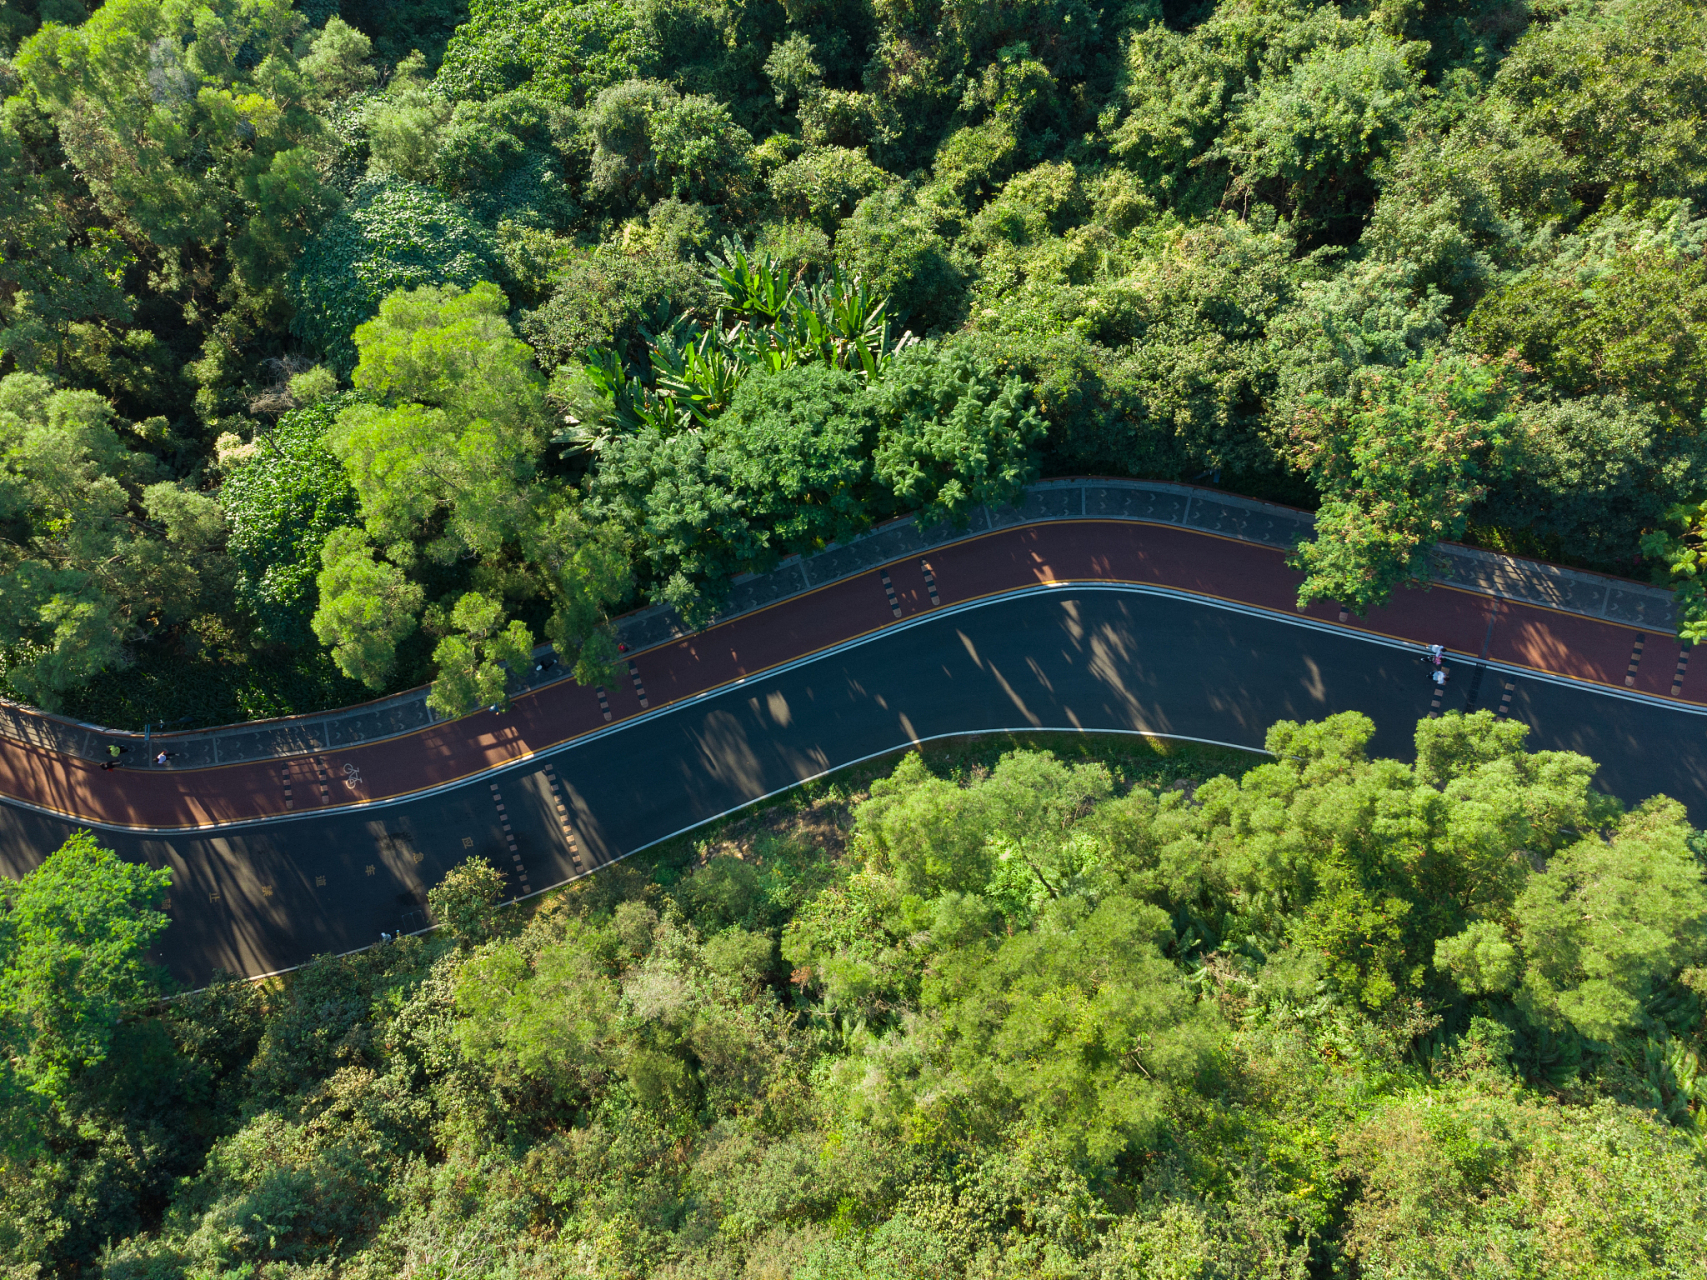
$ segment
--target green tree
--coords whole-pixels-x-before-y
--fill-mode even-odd
[[[1666,553],[1647,550],[1646,535],[1670,526],[1672,510],[1696,497],[1707,469],[1707,441],[1668,428],[1668,415],[1660,408],[1621,394],[1589,395],[1574,398],[1534,399],[1520,407],[1508,474],[1484,493],[1472,514],[1472,523],[1527,530],[1553,558],[1581,557],[1627,572],[1632,547],[1664,559]]]
[[[75,325],[109,339],[116,328],[135,321],[134,304],[124,287],[124,274],[138,262],[136,253],[79,191],[74,175],[65,164],[49,116],[19,94],[0,107],[0,228],[0,280],[6,285],[0,307],[0,344],[21,371],[59,374],[71,348],[81,345],[73,335]],[[125,333],[121,344],[143,343],[153,336],[145,331],[135,338]]]
[[[1344,397],[1309,396],[1289,427],[1292,459],[1323,495],[1313,540],[1300,545],[1293,562],[1308,574],[1299,592],[1299,606],[1326,597],[1360,613],[1386,603],[1395,587],[1428,580],[1427,555],[1438,541],[1460,537],[1471,509],[1490,479],[1502,478],[1511,464],[1510,439],[1518,423],[1512,406],[1518,394],[1518,369],[1508,364],[1441,353],[1394,370],[1371,368],[1361,371]]]
[[[1270,727],[1265,744],[1274,757],[1238,779],[1215,778],[1198,787],[1191,805],[1136,792],[1080,826],[1096,840],[1100,874],[1117,876],[1129,891],[1168,908],[1181,932],[1223,948],[1255,944],[1271,954],[1286,945],[1309,957],[1331,989],[1372,1009],[1390,1009],[1428,989],[1437,940],[1460,932],[1475,919],[1506,921],[1529,880],[1528,858],[1562,850],[1581,830],[1612,819],[1618,807],[1592,791],[1593,761],[1567,752],[1525,752],[1524,729],[1482,713],[1421,722],[1416,732],[1416,766],[1368,759],[1365,749],[1374,725],[1364,716],[1346,712],[1309,725],[1282,721]]]
[[[433,90],[424,77],[424,60],[413,57],[399,65],[385,88],[384,97],[371,106],[364,117],[368,144],[368,179],[400,181],[422,186],[432,186],[438,175],[438,156],[444,131],[456,106]]]
[[[560,159],[572,129],[570,113],[524,90],[486,101],[456,103],[437,139],[433,167],[436,186],[463,199],[483,220],[493,225],[507,219],[531,226],[564,229],[580,217],[581,210],[571,197]]]
[[[493,284],[483,282],[467,292],[453,285],[395,292],[382,303],[379,317],[356,330],[361,359],[353,376],[357,387],[374,397],[374,403],[353,405],[341,412],[327,444],[344,462],[358,491],[369,533],[383,545],[409,539],[442,512],[449,523],[432,555],[448,560],[466,551],[491,552],[513,534],[527,506],[520,486],[532,476],[544,444],[544,385],[526,345],[515,338],[505,314],[508,302]]]
[[[485,858],[473,856],[454,868],[428,893],[428,907],[434,922],[441,926],[465,948],[478,945],[495,935],[497,925],[495,905],[504,887],[504,876]]]
[[[1521,959],[1500,926],[1493,921],[1476,921],[1457,935],[1437,941],[1434,956],[1435,966],[1448,974],[1461,991],[1470,996],[1496,995],[1510,992],[1521,975]]]
[[[574,250],[555,272],[551,295],[536,309],[523,315],[519,330],[537,353],[541,367],[552,371],[569,361],[581,361],[590,348],[609,348],[628,356],[641,341],[640,330],[663,307],[673,304],[692,314],[710,310],[713,304],[702,266],[650,245],[628,252],[618,243],[591,250]]]
[[[198,609],[227,607],[230,582],[224,516],[213,497],[169,479],[153,457],[126,447],[110,404],[91,392],[60,390],[40,375],[12,374],[0,381],[0,649],[6,653],[5,679],[21,696],[51,707],[65,693],[104,669],[123,663],[127,644],[189,619]]]
[[[892,300],[897,314],[921,332],[952,329],[963,317],[970,264],[945,233],[943,212],[920,203],[915,192],[902,185],[882,186],[861,200],[837,232],[834,249],[837,259],[849,272]]]
[[[717,468],[742,495],[744,508],[755,523],[770,530],[774,546],[783,554],[807,553],[858,534],[872,519],[861,500],[870,466],[866,461],[874,432],[871,420],[854,403],[859,383],[853,375],[833,366],[809,365],[746,379],[733,395],[728,412],[718,422]]]
[[[503,603],[470,591],[457,600],[447,619],[454,632],[439,641],[432,658],[439,671],[427,703],[440,716],[452,719],[480,706],[508,706],[506,688],[510,673],[522,671],[531,662],[534,639],[526,625],[517,619],[503,624]]]
[[[17,68],[34,100],[57,126],[58,141],[106,225],[116,229],[156,278],[169,307],[200,342],[198,413],[214,422],[240,408],[242,351],[253,338],[283,321],[283,276],[339,201],[320,173],[328,137],[314,106],[318,94],[294,57],[301,20],[287,0],[224,0],[211,6],[186,0],[124,0],[97,8],[79,27],[47,24],[18,50]]]
[[[508,303],[495,285],[484,282],[466,293],[453,285],[393,294],[355,336],[361,355],[353,380],[372,399],[340,409],[326,445],[342,460],[359,498],[367,536],[341,531],[326,542],[315,628],[345,671],[378,687],[393,670],[395,644],[413,631],[427,593],[410,576],[469,564],[482,581],[505,584],[496,592],[472,591],[466,629],[449,618],[441,651],[448,683],[433,696],[447,714],[460,714],[498,678],[495,662],[532,646],[525,627],[485,612],[500,594],[524,599],[543,593],[552,606],[551,636],[583,679],[599,678],[614,655],[604,611],[627,592],[626,542],[619,530],[585,519],[573,494],[539,476],[547,421],[543,380],[505,315]],[[374,544],[384,548],[385,560],[375,559]]]
[[[547,100],[578,108],[605,89],[648,72],[656,55],[647,29],[634,9],[605,0],[529,0],[521,5],[495,0],[475,0],[447,47],[434,86],[447,101],[494,97],[524,85]]]
[[[1660,562],[1672,585],[1677,635],[1684,640],[1695,644],[1707,637],[1707,582],[1701,575],[1707,567],[1707,501],[1697,504],[1679,504],[1666,512],[1658,527],[1643,535],[1640,545],[1644,554]]]
[[[1509,286],[1487,295],[1466,320],[1467,337],[1490,356],[1515,351],[1561,393],[1572,396],[1621,394],[1657,407],[1673,432],[1699,437],[1707,404],[1707,263],[1702,254],[1707,222],[1690,218],[1690,207],[1666,202],[1643,219],[1603,215],[1560,243],[1549,260],[1518,276]]]
[[[396,291],[439,285],[470,287],[490,276],[494,247],[489,233],[462,206],[431,189],[407,181],[370,179],[358,187],[343,210],[319,229],[291,269],[287,288],[295,310],[291,328],[296,335],[327,356],[339,370],[348,372],[358,360],[353,332],[377,313],[383,299]]]
[[[744,571],[767,571],[784,555],[807,553],[860,532],[870,522],[867,457],[874,429],[871,417],[856,401],[859,382],[848,372],[821,364],[749,375],[734,392],[728,409],[703,432],[668,435],[652,427],[613,439],[600,451],[594,498],[619,524],[643,530],[637,549],[648,563],[657,595],[696,617],[719,603],[727,576]]]
[[[1165,913],[1127,898],[1112,895],[1093,906],[1080,898],[1050,904],[1032,928],[1000,940],[994,938],[953,949],[937,959],[919,997],[925,1017],[897,1043],[876,1045],[863,1062],[855,1113],[902,1125],[913,1140],[955,1146],[1013,1134],[1023,1147],[1043,1148],[1103,1170],[1123,1153],[1154,1141],[1162,1124],[1168,1087],[1187,1085],[1206,1063],[1214,1023],[1160,953],[1170,933]]]
[[[601,91],[588,110],[587,128],[594,145],[590,194],[620,209],[644,206],[669,195],[701,203],[723,204],[742,195],[746,180],[746,152],[753,140],[730,116],[727,106],[704,95],[683,95],[663,82],[635,79]]]
[[[1374,196],[1368,170],[1403,139],[1421,97],[1421,70],[1413,65],[1428,46],[1402,46],[1371,22],[1359,32],[1346,32],[1292,64],[1286,75],[1265,75],[1259,85],[1234,99],[1237,105],[1214,151],[1233,169],[1235,190],[1274,181],[1282,186],[1281,202],[1302,220],[1325,228],[1349,216],[1361,220]]]
[[[340,461],[325,447],[325,437],[344,401],[336,395],[284,414],[274,429],[258,431],[255,440],[234,450],[218,495],[231,526],[230,548],[237,572],[236,602],[256,618],[261,640],[294,647],[309,642],[317,598],[316,578],[321,568],[321,550],[332,531],[356,524],[359,514],[357,498]]]
[[[62,1097],[75,1077],[104,1061],[121,1018],[158,992],[159,976],[146,960],[146,951],[170,921],[158,908],[171,883],[171,871],[129,864],[98,844],[90,832],[78,832],[19,881],[7,883],[0,904],[0,1025],[6,1042],[6,1076],[32,1092],[50,1098]]]
[[[424,63],[436,65],[457,28],[468,15],[469,6],[461,0],[338,0],[337,9],[343,18],[373,38],[376,58],[385,65],[395,66],[419,52]],[[308,0],[301,8],[307,13],[328,13],[328,0]]]
[[[908,755],[889,777],[873,782],[869,799],[857,808],[860,838],[873,865],[892,875],[904,891],[930,897],[955,892],[986,894],[1011,918],[1025,923],[1046,899],[1057,899],[1074,888],[1096,858],[1075,828],[1075,821],[1112,794],[1112,780],[1103,765],[1065,766],[1047,753],[1019,751],[1004,755],[989,776],[964,788],[930,773],[919,754]]]
[[[81,0],[21,0],[8,6],[4,14],[0,16],[0,50],[9,57],[20,41],[32,34],[42,22],[53,22],[74,25],[87,17],[87,10]]]
[[[1218,5],[1188,32],[1162,22],[1136,22],[1124,43],[1115,97],[1101,123],[1114,155],[1169,207],[1201,216],[1220,203],[1230,182],[1224,153],[1235,138],[1245,148],[1261,145],[1269,168],[1297,162],[1300,152],[1320,150],[1325,161],[1337,150],[1354,164],[1364,144],[1346,124],[1363,115],[1384,132],[1391,127],[1385,110],[1393,96],[1391,44],[1374,25],[1348,21],[1331,10],[1270,10]],[[1262,143],[1252,136],[1252,125],[1262,129]],[[1356,50],[1341,63],[1334,55]]]
[[[922,525],[945,520],[964,527],[976,505],[1002,506],[1016,501],[1036,473],[1034,449],[1045,428],[1021,380],[1002,376],[963,347],[951,344],[941,347],[918,346],[900,355],[884,377],[866,395],[879,427],[872,461],[876,478],[891,491],[902,508],[914,508]]]
[[[716,468],[715,444],[702,432],[667,433],[648,425],[635,433],[614,438],[602,449],[593,495],[595,517],[637,528],[636,550],[649,572],[652,599],[673,605],[689,620],[702,621],[711,616],[724,593],[728,577],[751,566],[774,564],[781,554],[769,545],[768,532],[744,511],[741,495]]]
[[[1444,1088],[1402,1093],[1346,1127],[1338,1140],[1343,1169],[1357,1173],[1360,1191],[1348,1204],[1341,1248],[1370,1274],[1523,1274],[1526,1270],[1589,1276],[1609,1258],[1631,1258],[1630,1266],[1689,1266],[1694,1225],[1702,1216],[1703,1194],[1697,1160],[1683,1156],[1691,1144],[1652,1113],[1606,1100],[1564,1107],[1521,1091],[1488,1088],[1501,1073],[1484,1071]],[[1499,1239],[1500,1261],[1489,1265],[1488,1245]]]
[[[375,690],[384,689],[395,669],[397,644],[415,631],[425,592],[398,567],[376,557],[375,551],[359,529],[347,526],[334,529],[321,544],[321,566],[316,582],[319,601],[311,623],[317,638],[331,649],[334,662],[343,673]]]
[[[538,576],[551,610],[544,627],[558,655],[571,664],[573,676],[584,685],[594,685],[610,679],[616,668],[618,650],[614,630],[609,624],[609,611],[613,604],[629,598],[634,584],[632,540],[618,523],[591,519],[589,504],[554,502],[540,506],[525,532],[521,550],[530,571]]]
[[[889,178],[860,152],[843,147],[808,148],[803,154],[776,169],[766,185],[785,215],[797,220],[812,222],[831,232],[871,193],[888,185]]]
[[[363,33],[335,15],[329,18],[310,41],[308,53],[300,61],[301,70],[320,93],[330,97],[341,97],[370,88],[375,84],[379,73],[370,63],[373,50],[372,41]]]
[[[1629,3],[1596,6],[1531,28],[1502,61],[1494,79],[1497,99],[1510,105],[1519,127],[1557,155],[1558,182],[1575,202],[1639,206],[1650,199],[1688,198],[1699,202],[1707,191],[1707,147],[1694,124],[1707,104],[1707,18],[1696,5],[1678,9],[1655,0],[1635,0]]]
[[[1700,862],[1688,845],[1691,829],[1681,805],[1661,799],[1626,814],[1609,840],[1593,835],[1560,851],[1525,887],[1514,907],[1525,964],[1518,1000],[1543,1020],[1563,1020],[1590,1039],[1609,1041],[1638,1024],[1648,1002],[1679,971],[1707,957],[1707,891]]]
[[[570,1096],[583,1096],[622,1064],[621,998],[615,983],[616,957],[610,935],[599,927],[571,927],[563,941],[530,959],[513,944],[488,950],[463,969],[456,988],[456,1006],[461,1018],[456,1030],[463,1052],[476,1061],[504,1065]]]

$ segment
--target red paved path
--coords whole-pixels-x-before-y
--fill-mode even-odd
[[[79,819],[127,826],[186,827],[309,811],[341,804],[391,798],[455,781],[606,727],[593,690],[564,681],[521,696],[507,716],[479,714],[385,741],[300,757],[195,770],[120,769],[104,773],[97,764],[7,740],[0,751],[0,793]],[[1173,527],[1121,521],[1055,521],[989,534],[926,553],[944,606],[1046,582],[1096,580],[1160,585],[1293,615],[1300,575],[1287,568],[1281,551]],[[1400,593],[1389,608],[1346,626],[1478,656],[1493,612],[1498,612],[1489,656],[1494,659],[1622,689],[1636,635],[1646,634],[1635,690],[1667,697],[1680,650],[1674,637],[1440,586]],[[690,637],[634,654],[652,710],[895,623],[876,569],[732,620]],[[903,619],[931,610],[919,556],[888,565]],[[622,676],[606,690],[615,722],[643,713],[630,682]],[[1707,675],[1696,671],[1680,693],[1683,701],[1706,702]],[[1306,616],[1334,624],[1337,609],[1318,603]],[[285,769],[291,776],[292,807],[285,800]],[[321,769],[329,793],[320,795]]]

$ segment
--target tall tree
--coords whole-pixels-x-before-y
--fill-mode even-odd
[[[5,883],[0,896],[0,1035],[4,1041],[6,1080],[50,1099],[62,1094],[76,1075],[104,1061],[118,1020],[159,990],[159,974],[146,962],[147,949],[170,921],[158,908],[171,883],[171,872],[127,863],[82,830],[19,881]]]
[[[353,380],[372,399],[341,409],[326,444],[343,461],[359,498],[366,534],[342,530],[325,544],[315,629],[348,673],[378,689],[393,675],[396,644],[414,630],[427,596],[416,576],[459,572],[498,589],[454,592],[433,604],[436,629],[456,632],[442,641],[434,659],[444,668],[433,695],[439,711],[454,715],[498,699],[503,687],[500,662],[513,670],[534,647],[534,633],[520,620],[506,619],[505,595],[518,602],[541,596],[550,608],[549,637],[585,681],[603,678],[615,653],[604,610],[628,592],[626,540],[615,526],[586,520],[571,489],[540,474],[548,428],[543,379],[506,319],[507,301],[496,286],[485,282],[468,291],[449,285],[394,293],[381,304],[380,315],[355,331],[360,358]]]
[[[19,50],[16,64],[31,97],[57,126],[58,140],[103,219],[154,275],[155,289],[170,301],[203,348],[194,372],[203,389],[196,407],[205,421],[216,422],[241,408],[242,355],[256,336],[281,325],[286,317],[283,277],[308,238],[339,202],[320,169],[327,136],[315,107],[319,92],[297,64],[294,44],[304,24],[288,0],[117,0],[74,28],[48,23]]]
[[[223,514],[214,497],[166,477],[166,469],[147,453],[127,447],[110,404],[92,392],[59,389],[40,375],[18,373],[0,380],[0,646],[7,652],[5,679],[20,695],[52,708],[64,693],[123,660],[127,645],[191,617],[198,610],[228,608],[231,573]]]

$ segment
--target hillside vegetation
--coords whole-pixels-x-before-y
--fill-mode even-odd
[[[306,711],[429,680],[447,713],[501,696],[505,664],[549,640],[585,680],[609,673],[612,612],[665,600],[694,622],[715,611],[729,580],[902,513],[955,522],[1042,474],[1095,472],[1205,482],[1318,509],[1302,595],[1365,610],[1426,571],[1427,548],[1447,537],[1680,584],[1684,633],[1707,628],[1699,585],[1707,392],[1707,14],[1699,0],[1444,0],[1336,6],[1293,0],[920,0],[397,0],[5,0],[0,19],[0,502],[0,672],[11,697],[128,727]]]
[[[438,932],[311,964],[280,983],[224,983],[153,1006],[138,949],[161,928],[159,881],[79,837],[11,891],[0,932],[0,1027],[6,1042],[0,1257],[9,1277],[100,1275],[104,1280],[603,1277],[939,1280],[979,1278],[1675,1277],[1707,1274],[1707,1081],[1700,1073],[1707,975],[1707,901],[1698,834],[1665,798],[1628,811],[1589,787],[1594,762],[1566,752],[1526,752],[1522,727],[1483,712],[1420,723],[1414,764],[1366,757],[1372,723],[1355,713],[1270,729],[1270,761],[1086,740],[1060,755],[1023,744],[973,743],[847,775],[637,865],[612,866],[525,915],[490,905],[501,877],[480,859],[457,868],[430,896]]]

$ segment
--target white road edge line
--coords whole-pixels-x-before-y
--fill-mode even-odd
[[[596,867],[526,894],[507,899],[499,905],[513,905],[539,897],[596,874],[603,869],[656,846],[833,773],[929,742],[964,737],[1030,733],[1111,734],[1217,746],[1257,756],[1273,755],[1268,750],[1208,739],[1149,731],[1027,725],[1013,728],[996,728],[938,734],[920,738],[908,738],[893,746],[834,766],[695,822],[628,851]],[[298,965],[246,977],[242,981],[259,981],[293,972],[316,960],[360,954],[386,944],[371,943],[366,946],[341,953],[329,953]],[[400,936],[421,936],[435,931],[440,926],[430,925]]]

